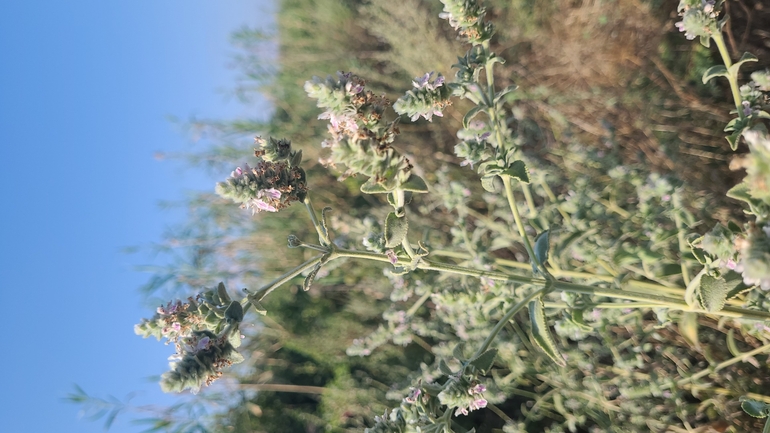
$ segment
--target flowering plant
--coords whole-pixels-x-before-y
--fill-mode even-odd
[[[766,127],[770,74],[756,71],[747,84],[739,85],[741,66],[757,59],[748,53],[733,64],[722,38],[721,2],[683,0],[678,9],[683,19],[675,25],[689,40],[698,37],[705,46],[713,40],[726,64],[707,69],[702,81],[726,77],[735,101],[735,118],[724,128],[733,151],[744,141],[750,151],[732,164],[747,171],[746,179],[727,194],[744,202],[749,221],[718,223],[707,233],[699,233],[694,209],[705,211],[708,207],[674,177],[643,173],[641,167],[621,166],[600,151],[575,148],[568,160],[589,177],[562,173],[529,154],[511,125],[516,86],[497,88],[495,68],[505,61],[490,48],[494,29],[481,4],[473,0],[444,0],[441,16],[471,48],[458,60],[453,81],[431,71],[417,78],[395,103],[367,88],[366,80],[348,72],[306,82],[304,89],[322,111],[318,118],[329,122],[321,163],[341,173],[340,179],[361,179],[360,193],[386,198],[388,213],[359,222],[364,239],[349,236],[356,221],[332,218],[328,207],[318,213],[311,202],[312,182],[301,167],[302,155],[288,139],[257,139],[256,163],[242,165],[217,186],[217,193],[254,212],[279,212],[295,202],[304,204],[318,241],[289,236],[288,245],[314,255],[271,282],[233,301],[223,285],[198,297],[159,308],[156,316],[137,325],[137,334],[169,339],[178,348],[169,372],[162,377],[164,391],[196,390],[220,376],[222,368],[243,360],[237,351],[244,314],[253,309],[264,316],[267,295],[301,275],[307,292],[318,277],[341,261],[369,261],[386,267],[393,306],[383,313],[384,324],[371,334],[354,340],[347,354],[366,357],[387,343],[422,345],[433,357],[409,375],[409,383],[390,393],[400,395],[400,403],[367,423],[367,432],[474,432],[464,420],[485,409],[499,416],[506,432],[526,431],[549,417],[554,429],[624,431],[630,426],[662,430],[677,418],[689,429],[689,414],[662,414],[655,420],[655,399],[676,400],[720,383],[702,384],[713,373],[744,361],[758,363],[755,357],[770,350],[770,304],[765,293],[770,286],[770,143]],[[400,122],[437,121],[453,101],[472,105],[464,115],[454,150],[460,166],[475,172],[481,186],[475,192],[443,173],[425,174],[399,146]],[[661,333],[674,326],[693,351],[700,352],[699,320],[711,320],[725,331],[731,357],[698,369],[684,361],[687,351],[667,352],[676,365],[643,367],[653,353],[666,351]],[[433,236],[415,208],[428,199],[458,216],[446,236]],[[751,416],[763,417],[770,413],[767,398],[746,385],[743,395],[720,387]],[[511,395],[525,396],[538,402],[519,415],[497,407]],[[630,333],[626,344],[601,347],[620,324],[640,330]],[[743,353],[735,340],[752,338],[762,343]],[[588,353],[603,352],[615,363],[592,362]],[[483,195],[486,214],[469,203],[475,194]],[[551,186],[566,177],[571,187],[561,192]],[[635,368],[633,377],[624,368]]]

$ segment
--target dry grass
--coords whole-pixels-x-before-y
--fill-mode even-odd
[[[496,21],[517,23],[508,27],[500,27],[499,50],[511,60],[500,78],[515,81],[528,96],[525,103],[529,113],[546,132],[542,150],[577,139],[588,145],[618,145],[627,161],[646,163],[657,172],[674,172],[696,188],[720,197],[743,175],[729,171],[727,162],[733,157],[721,132],[732,106],[727,97],[717,103],[710,98],[702,96],[702,92],[687,75],[700,75],[694,60],[698,46],[677,33],[674,27],[676,2],[666,1],[662,6],[653,8],[650,3],[638,0],[551,0],[521,16],[522,7],[493,9],[501,15]],[[538,23],[535,27],[523,20]]]

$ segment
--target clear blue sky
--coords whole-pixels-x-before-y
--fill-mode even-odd
[[[0,431],[18,433],[102,432],[102,425],[79,420],[77,407],[61,401],[76,383],[93,395],[122,397],[139,390],[135,403],[146,404],[174,402],[146,379],[165,371],[171,348],[133,335],[133,324],[148,314],[137,289],[149,276],[136,272],[133,267],[161,260],[148,254],[128,255],[121,253],[123,247],[146,244],[159,239],[163,230],[184,216],[158,209],[159,200],[180,200],[186,191],[212,189],[212,181],[194,170],[184,170],[173,162],[154,160],[154,152],[179,152],[188,146],[187,140],[166,120],[166,116],[231,119],[237,116],[260,117],[266,106],[243,106],[223,92],[233,87],[238,72],[228,68],[235,51],[229,44],[229,33],[243,25],[264,26],[272,21],[270,0],[212,0],[56,1],[22,0],[0,2],[0,178],[5,192],[0,209],[0,290],[5,341],[0,357],[3,380],[0,389]],[[118,420],[112,432],[139,432],[142,428]]]

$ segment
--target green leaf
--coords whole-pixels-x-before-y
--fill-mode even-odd
[[[439,368],[440,370],[444,375],[451,376],[453,373],[451,369],[446,362],[442,359],[439,363]]]
[[[463,119],[463,127],[467,129],[470,123],[470,122],[479,112],[483,111],[487,108],[486,107],[481,105],[477,105],[470,110],[466,114]]]
[[[738,184],[729,190],[726,194],[728,197],[746,202],[750,204],[752,203],[752,198],[749,192],[750,188],[747,182],[744,181]]]
[[[461,342],[454,347],[453,352],[453,356],[457,359],[461,361],[461,362],[464,361],[463,351],[465,344],[465,343]]]
[[[485,176],[481,178],[481,184],[485,191],[493,193],[496,192],[495,183],[495,179],[497,179],[497,176]]]
[[[257,301],[251,301],[251,304],[254,308],[257,313],[261,315],[265,315],[267,314],[267,310]]]
[[[228,336],[228,341],[233,347],[238,348],[241,344],[242,342],[240,330],[236,326],[230,333]]]
[[[723,65],[716,65],[706,70],[702,77],[703,85],[713,78],[721,76],[727,76],[728,74],[727,68]]]
[[[298,151],[292,153],[290,157],[290,165],[293,167],[299,167],[301,163],[302,159],[302,150],[298,150]]]
[[[445,386],[434,383],[423,383],[419,386],[428,394],[433,395],[438,395],[445,387]]]
[[[232,301],[228,293],[227,292],[225,285],[221,282],[220,282],[217,287],[217,295],[219,296],[220,302],[222,305],[230,303]]]
[[[711,263],[712,261],[711,259],[706,253],[703,249],[696,247],[691,245],[691,251],[698,262],[702,265],[706,265]]]
[[[242,305],[237,301],[232,301],[228,307],[225,312],[225,318],[230,322],[243,322],[244,313]]]
[[[421,177],[414,174],[411,174],[407,181],[399,186],[403,191],[409,191],[419,193],[428,193],[428,188],[426,183]]]
[[[720,33],[722,32],[724,27],[730,18],[729,15],[725,14],[722,19],[719,20],[717,24],[717,28]]]
[[[758,110],[757,116],[758,118],[769,119],[770,119],[770,113],[760,110],[759,112]]]
[[[360,188],[361,192],[368,194],[372,194],[387,193],[391,191],[382,184],[376,182],[375,177],[371,177],[363,184],[362,184]]]
[[[501,57],[496,56],[494,53],[491,53],[486,62],[485,68],[490,68],[496,63],[504,64],[505,63],[505,59]]]
[[[583,331],[588,332],[592,332],[593,328],[585,322],[584,315],[584,310],[580,309],[574,309],[567,313],[566,314],[568,320]]]
[[[302,287],[303,291],[308,291],[311,287],[314,280],[321,268],[323,263],[319,263],[314,267],[306,277],[305,279]]]
[[[706,310],[710,312],[717,312],[723,310],[730,288],[727,283],[722,277],[716,278],[706,274],[701,277],[699,289],[697,293],[701,306]]]
[[[498,165],[497,161],[486,161],[481,163],[480,162],[478,169],[478,173],[483,176],[494,175],[498,175],[503,172],[503,168]]]
[[[730,135],[726,137],[726,139],[730,145],[731,150],[736,151],[738,146],[738,141],[741,135],[742,131],[743,130],[739,131],[735,131]]]
[[[700,36],[700,38],[699,40],[702,46],[706,47],[704,48],[709,48],[710,46],[710,37],[708,36]]]
[[[544,304],[541,296],[529,302],[528,306],[531,323],[532,335],[534,341],[546,355],[554,361],[558,365],[562,367],[566,367],[566,362],[560,353],[550,333],[550,330],[546,321]]]
[[[735,130],[736,128],[737,123],[739,122],[740,118],[735,118],[733,119],[732,119],[726,124],[724,128],[724,132],[731,132]]]
[[[741,58],[730,67],[728,71],[732,76],[737,77],[740,68],[744,63],[749,62],[756,62],[758,61],[757,57],[750,53],[744,52]]]
[[[392,207],[396,208],[396,201],[395,196],[393,192],[389,192],[386,197],[388,202]]]
[[[385,241],[385,246],[388,248],[392,248],[400,245],[407,235],[408,229],[408,222],[405,217],[399,218],[395,213],[391,212],[386,218],[384,233]]]
[[[741,397],[741,409],[749,415],[756,418],[764,418],[770,416],[770,405],[766,404],[766,403],[747,398]]]
[[[238,352],[234,349],[227,357],[228,360],[234,364],[236,364],[240,363],[244,361],[244,357]]]
[[[474,359],[470,361],[469,365],[471,365],[479,370],[485,375],[491,368],[497,355],[498,351],[497,349],[491,349],[486,351]]]
[[[496,94],[494,99],[494,103],[497,104],[506,96],[517,89],[519,87],[516,85],[510,85],[505,88]]]
[[[737,357],[743,354],[738,348],[736,342],[734,338],[734,329],[729,329],[726,339],[728,349],[733,356]]]
[[[524,162],[520,160],[517,160],[512,163],[510,167],[504,170],[501,174],[509,176],[516,179],[525,184],[529,184],[531,180],[530,178],[529,171]]]
[[[330,239],[332,238],[328,235],[330,234],[328,219],[328,215],[332,210],[332,208],[327,206],[322,209],[321,214],[321,224],[323,231],[324,235]],[[323,239],[322,241],[321,239],[322,243],[324,243]]]
[[[532,259],[532,263],[533,269],[538,272],[537,262],[544,267],[545,263],[548,259],[549,247],[549,230],[545,230],[539,234],[535,238],[535,243],[533,248],[537,263]]]

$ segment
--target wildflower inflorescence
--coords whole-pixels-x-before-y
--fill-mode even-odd
[[[251,209],[254,214],[261,211],[276,212],[288,206],[295,201],[302,201],[306,197],[307,191],[306,176],[304,171],[299,165],[301,158],[301,152],[292,152],[289,140],[276,140],[272,138],[265,140],[258,137],[254,140],[261,147],[254,151],[258,160],[254,168],[246,164],[242,167],[237,167],[226,181],[217,184],[216,191],[220,196],[230,199],[240,204],[242,208]]]
[[[464,378],[450,378],[449,384],[444,386],[444,389],[438,394],[438,398],[441,403],[450,407],[455,407],[454,416],[467,415],[472,411],[478,410],[486,407],[488,403],[482,394],[486,391],[486,387],[480,384],[474,384],[470,383]]]
[[[715,0],[681,0],[678,9],[679,14],[683,20],[676,23],[676,27],[680,32],[684,32],[687,39],[691,40],[697,37],[709,37],[718,31],[717,17],[719,12]]]
[[[452,94],[452,90],[445,83],[445,78],[440,74],[432,81],[433,72],[428,72],[424,76],[415,78],[412,83],[414,88],[409,91],[394,104],[394,108],[397,113],[406,115],[410,117],[411,121],[416,121],[421,116],[430,122],[433,116],[443,117],[442,110],[452,102],[449,99]]]
[[[189,389],[196,393],[203,385],[208,385],[222,375],[222,369],[233,364],[241,362],[244,358],[234,349],[241,344],[238,325],[243,316],[243,310],[239,302],[231,300],[223,284],[220,284],[216,290],[211,290],[190,298],[186,302],[176,301],[157,308],[156,313],[151,319],[145,319],[135,326],[135,332],[144,337],[154,336],[159,340],[165,338],[167,344],[173,343],[177,352],[169,358],[171,371],[164,373],[161,379],[161,388],[167,392],[178,392]]]
[[[446,19],[453,28],[458,31],[458,35],[474,45],[479,44],[489,39],[492,35],[494,31],[493,25],[489,22],[482,21],[486,11],[480,4],[479,0],[441,0],[444,5],[444,11],[438,15],[441,19]]]
[[[305,84],[305,90],[310,97],[317,100],[318,107],[324,109],[318,118],[329,120],[329,133],[331,137],[323,142],[322,146],[331,150],[331,155],[320,161],[328,166],[344,165],[346,169],[342,178],[359,174],[369,177],[369,181],[361,189],[365,192],[388,192],[400,187],[408,182],[412,176],[412,163],[391,146],[399,131],[397,119],[385,122],[383,115],[390,102],[383,96],[378,96],[365,88],[365,82],[354,74],[338,72],[336,76],[323,79],[316,77]]]

